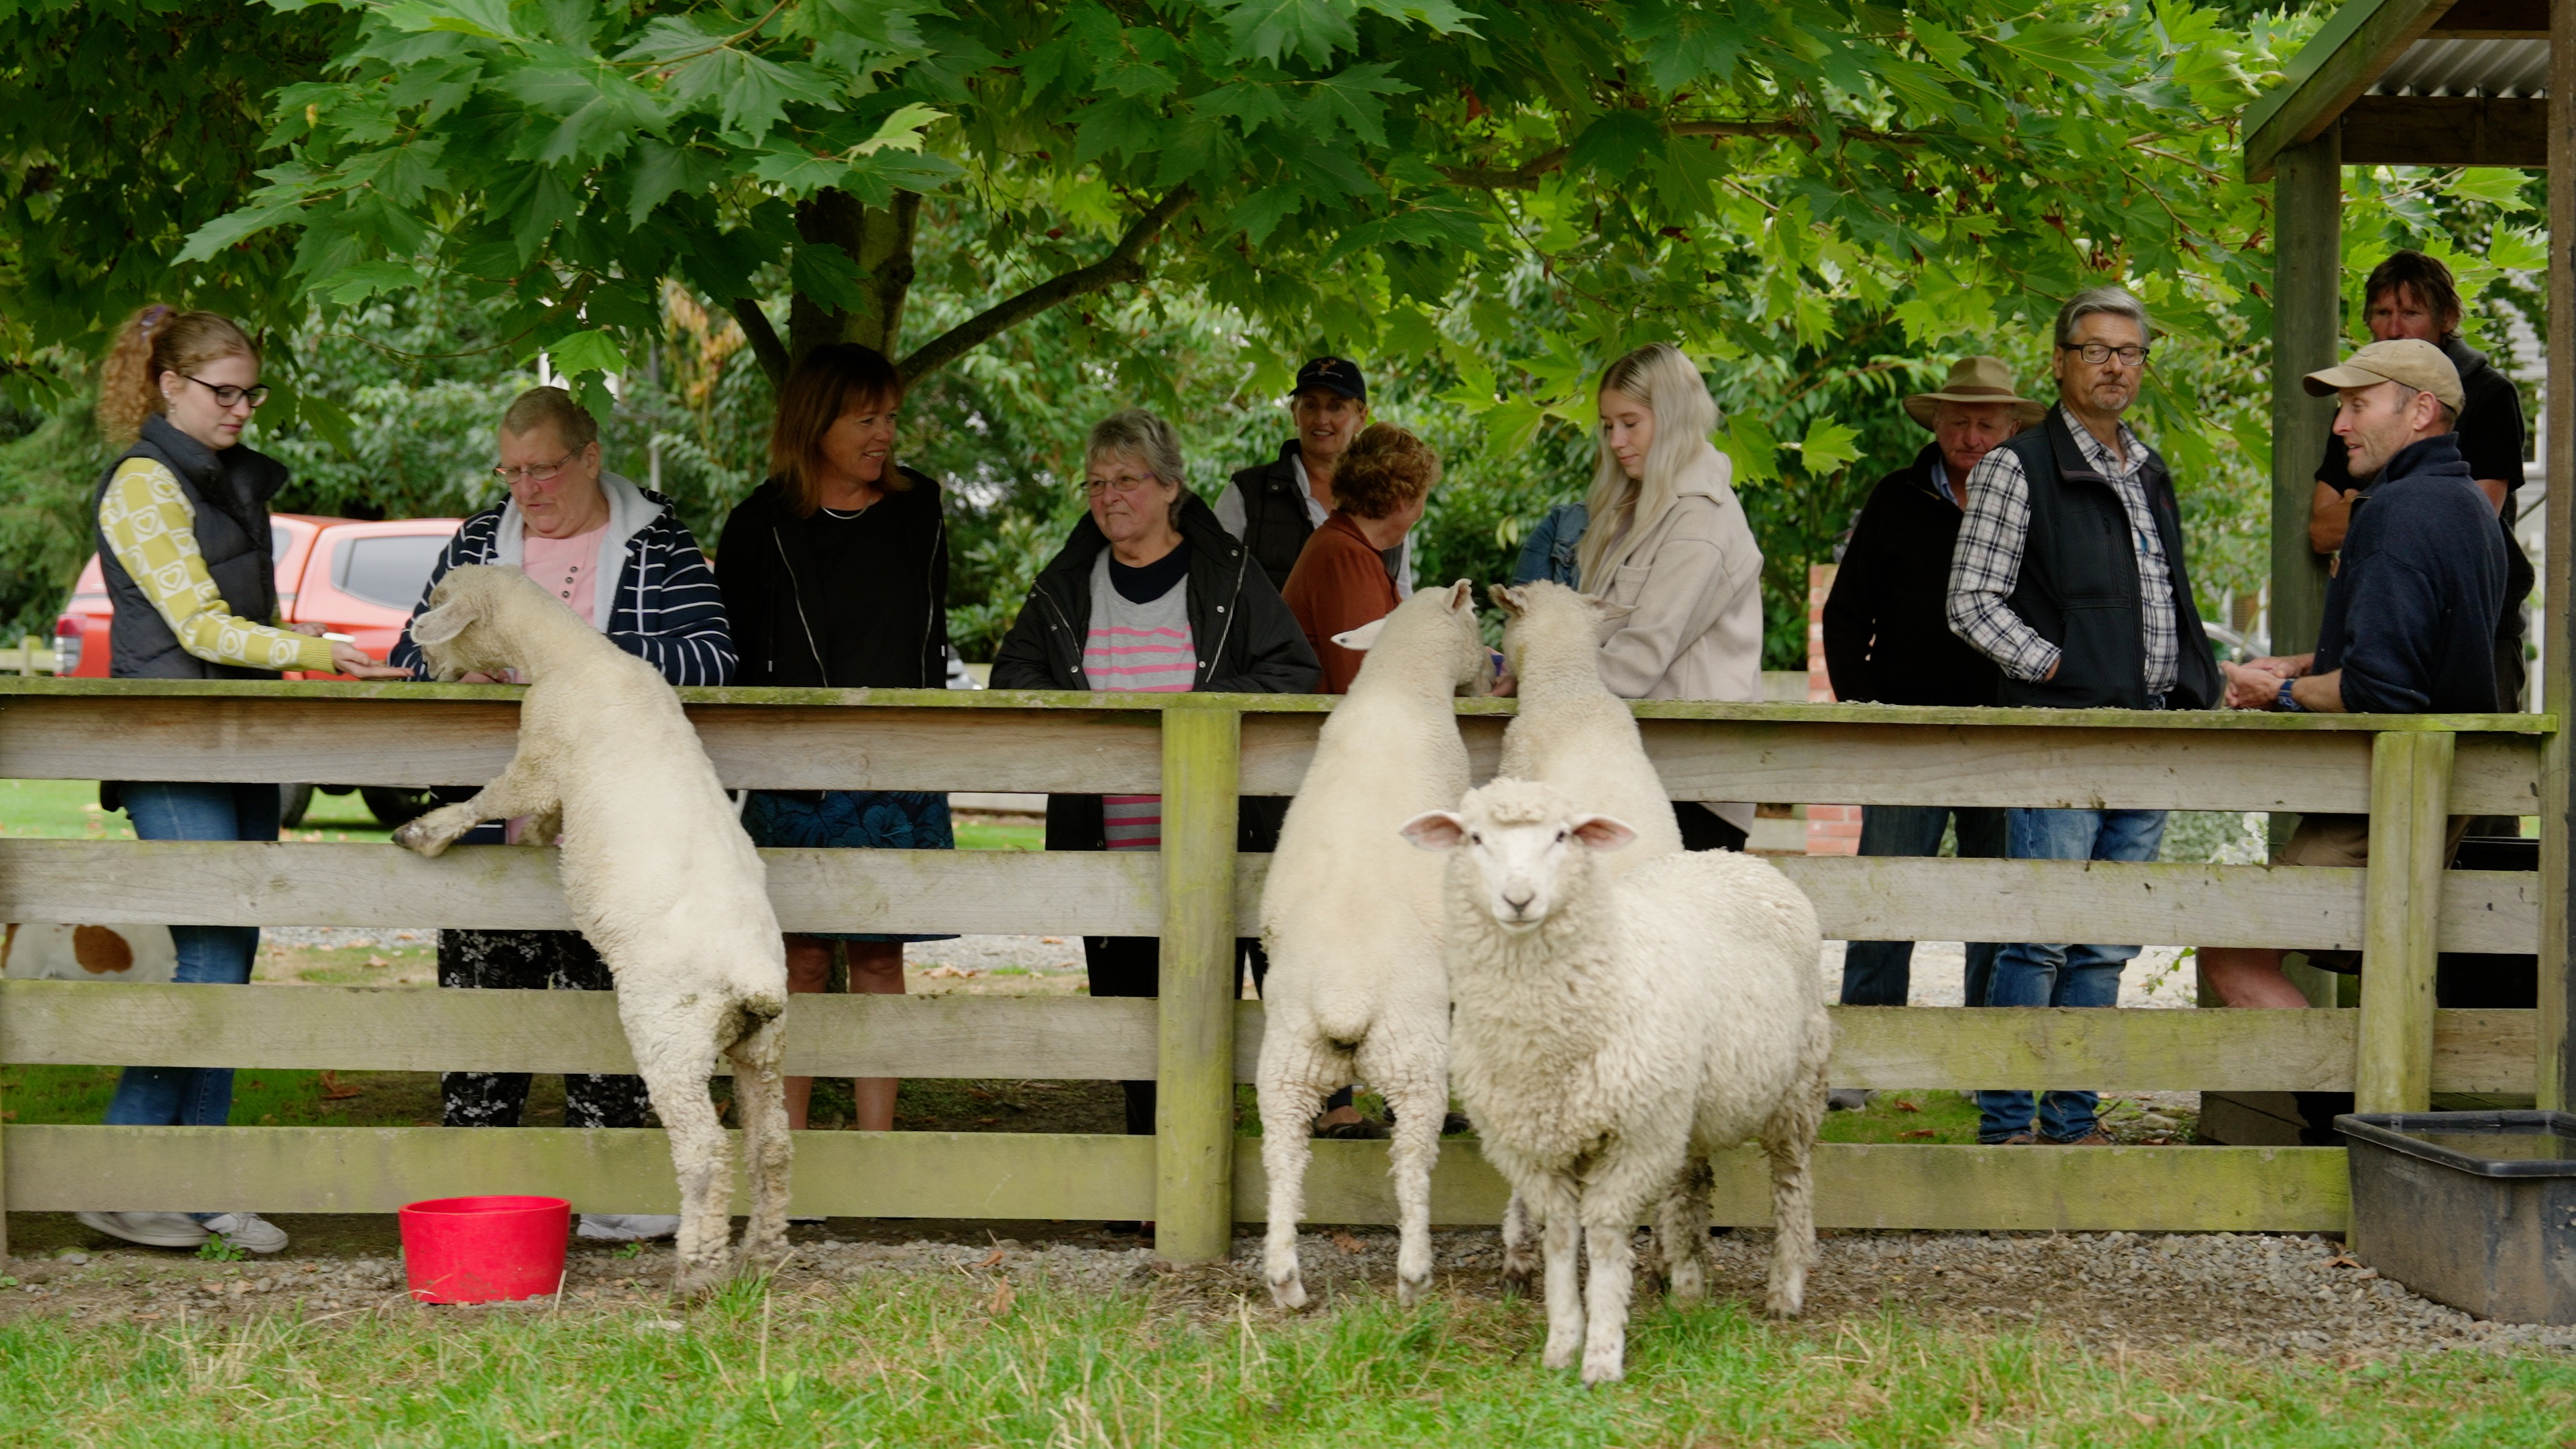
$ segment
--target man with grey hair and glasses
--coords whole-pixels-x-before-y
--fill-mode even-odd
[[[2183,562],[2177,504],[2166,464],[2121,421],[2136,399],[2151,347],[2145,306],[2123,287],[2103,286],[2077,293],[2057,314],[2051,367],[2060,401],[2039,424],[1988,453],[1967,478],[1968,499],[1952,563],[1947,609],[1951,630],[1994,661],[2002,674],[1998,704],[2027,707],[2163,709],[2216,707],[2225,688],[2206,644]],[[1985,1004],[1992,1006],[2108,1007],[2116,1004],[2120,974],[2137,945],[2016,943],[2000,950]],[[2014,809],[2006,813],[2007,854],[2014,859],[2146,861],[2156,857],[2166,816],[2157,809]],[[2037,1111],[2027,1090],[1979,1091],[1981,1143],[2105,1144],[2091,1091],[2051,1090]]]

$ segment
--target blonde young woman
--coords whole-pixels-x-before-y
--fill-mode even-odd
[[[154,305],[136,313],[119,332],[102,369],[98,418],[107,443],[124,450],[95,489],[91,507],[112,615],[112,678],[263,679],[292,668],[386,679],[406,672],[379,665],[351,644],[326,641],[315,627],[278,628],[268,502],[287,481],[284,466],[239,442],[243,429],[266,396],[258,348],[236,324],[218,314]],[[166,781],[104,784],[101,803],[127,811],[137,836],[146,840],[275,840],[280,826],[278,786]],[[229,1120],[232,1080],[230,1068],[126,1067],[106,1113],[109,1125],[222,1125]],[[250,1212],[123,1211],[76,1214],[90,1228],[138,1244],[185,1249],[219,1236],[234,1248],[269,1254],[286,1246],[286,1234]],[[172,925],[179,983],[247,982],[260,935],[257,927]]]
[[[1760,587],[1763,557],[1731,485],[1731,462],[1708,441],[1719,416],[1698,370],[1678,348],[1657,342],[1628,354],[1606,370],[1599,395],[1600,441],[1596,478],[1586,502],[1589,522],[1576,555],[1584,591],[1631,610],[1601,645],[1599,665],[1604,682],[1616,696],[1635,699],[1760,700],[1763,627]],[[1676,802],[1677,819],[1687,849],[1742,849],[1754,815],[1750,802]]]

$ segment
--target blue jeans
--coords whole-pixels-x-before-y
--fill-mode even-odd
[[[1994,807],[1884,806],[1865,806],[1858,851],[1861,857],[1932,857],[1938,853],[1945,826],[1955,813],[1958,831],[1957,854],[1963,858],[2002,858],[2006,850],[2005,810]],[[1912,941],[1854,941],[1847,943],[1840,1003],[1846,1006],[1903,1006],[1909,1001]],[[1964,1004],[1983,1005],[1998,948],[1992,943],[1967,943]]]
[[[1997,957],[1985,1005],[1996,1007],[2110,1007],[2116,1004],[2122,968],[2140,949],[2135,945],[2017,943],[2003,947]],[[2156,810],[2013,809],[2007,811],[2007,842],[2010,859],[2143,862],[2155,859],[2167,817]],[[2051,1089],[2040,1109],[2037,1136],[2048,1141],[2075,1141],[2096,1130],[2096,1093]],[[1980,1142],[1994,1142],[2032,1129],[2033,1101],[2030,1091],[1987,1090],[1975,1094],[1981,1111]]]
[[[278,786],[148,782],[123,785],[123,804],[139,839],[215,841],[277,839],[280,803]],[[104,1117],[108,1125],[223,1125],[228,1123],[233,1072],[227,1068],[127,1067]],[[171,925],[176,955],[175,980],[180,983],[242,984],[249,980],[259,938],[258,927]]]

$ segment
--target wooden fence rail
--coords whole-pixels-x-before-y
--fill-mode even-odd
[[[2373,966],[2363,1012],[1838,1010],[1837,1084],[1918,1089],[2052,1083],[2109,1089],[2354,1090],[2368,1103],[2422,1106],[2432,1091],[2530,1092],[2555,1049],[2534,1011],[2435,1011],[2429,986],[2435,951],[2532,952],[2539,944],[2546,883],[2565,875],[2439,870],[2444,816],[2535,811],[2549,718],[2247,716],[1672,703],[1637,706],[1649,751],[1674,798],[2371,812],[2373,870],[1786,857],[1832,938],[2036,939],[2364,948]],[[1155,1218],[1164,1253],[1213,1257],[1262,1202],[1256,1144],[1232,1137],[1233,1095],[1258,1051],[1259,1005],[1232,1000],[1232,941],[1256,903],[1267,859],[1232,851],[1236,794],[1293,793],[1328,701],[1309,698],[683,690],[718,770],[733,787],[1163,793],[1167,849],[1160,853],[766,851],[773,899],[787,929],[1154,935],[1164,944],[1160,999],[801,997],[790,1008],[789,1066],[800,1074],[1160,1080],[1157,1137],[816,1133],[799,1142],[798,1211],[873,1215]],[[674,1194],[658,1133],[12,1126],[0,1130],[0,1194],[10,1208],[246,1206],[281,1211],[382,1211],[423,1195],[489,1190],[560,1192],[588,1210],[660,1210]],[[0,680],[0,777],[479,784],[500,769],[515,740],[517,690],[499,687]],[[631,1064],[609,1000],[581,994],[0,982],[0,1059],[20,1062],[615,1072]],[[549,851],[468,847],[433,863],[381,846],[0,840],[0,919],[553,928],[569,925]],[[1844,1227],[2339,1229],[2347,1208],[2338,1149],[2122,1148],[2076,1153],[1828,1145],[1819,1159],[1819,1220]],[[1381,1144],[1319,1143],[1309,1216],[1322,1221],[1391,1221]],[[1434,1189],[1441,1221],[1492,1220],[1503,1194],[1469,1141],[1450,1143]],[[1720,1178],[1720,1220],[1763,1221],[1762,1172],[1750,1158]],[[1472,750],[1490,772],[1508,702],[1461,702]]]

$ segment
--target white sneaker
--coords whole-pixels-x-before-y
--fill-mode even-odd
[[[278,1252],[288,1245],[288,1236],[280,1229],[254,1214],[236,1211],[209,1218],[202,1225],[207,1232],[224,1239],[233,1247],[254,1253],[267,1254]]]
[[[586,1239],[610,1241],[640,1241],[675,1237],[681,1223],[677,1215],[583,1213],[577,1229],[577,1236]]]
[[[126,1241],[148,1246],[186,1249],[200,1246],[212,1235],[187,1214],[172,1212],[107,1212],[83,1211],[75,1214],[76,1220],[94,1230]]]

